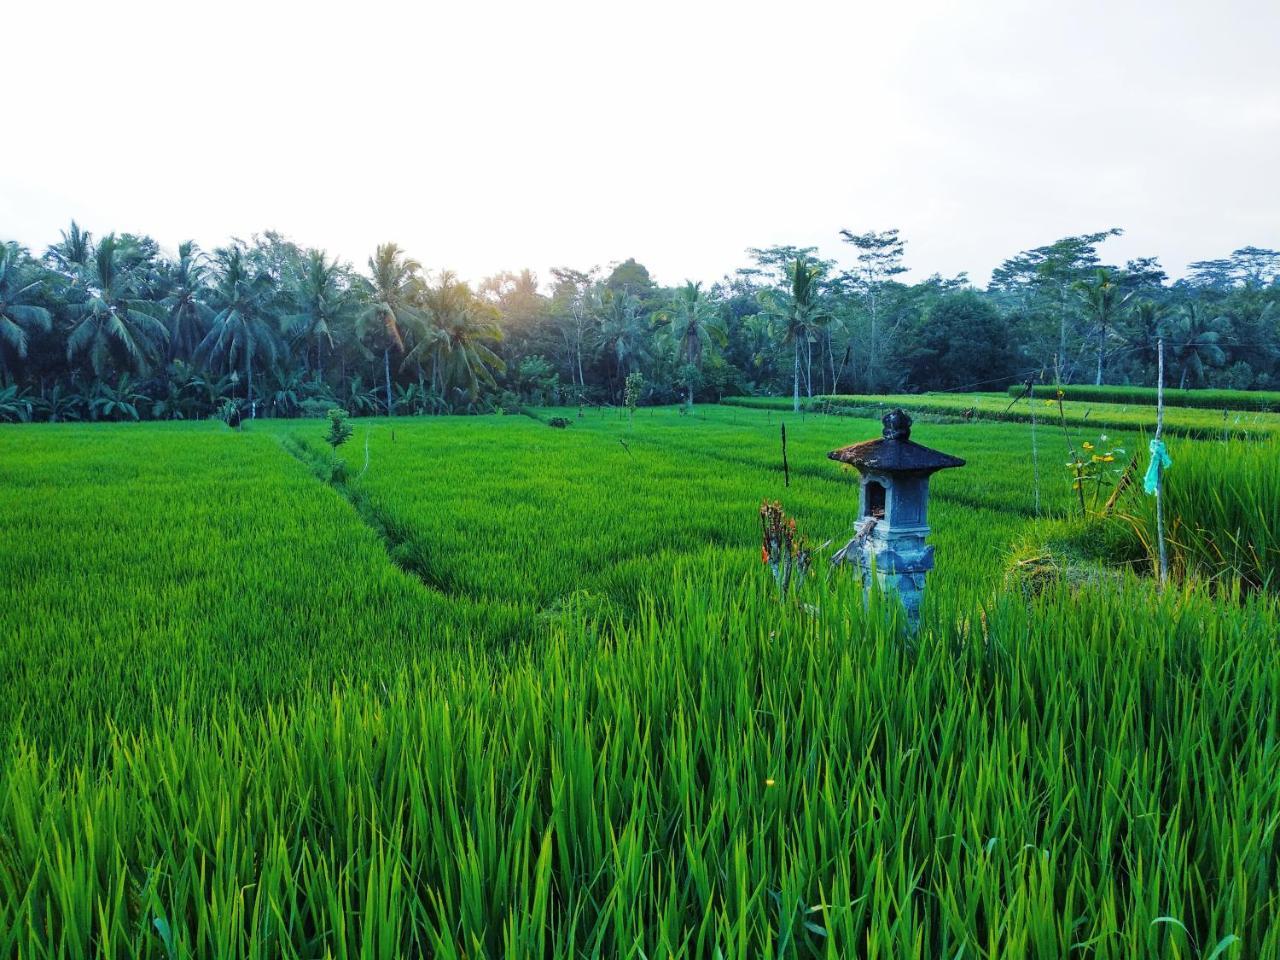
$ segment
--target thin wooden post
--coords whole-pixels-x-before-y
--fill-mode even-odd
[[[1167,583],[1168,577],[1167,551],[1163,532],[1162,489],[1162,468],[1157,463],[1156,472],[1156,488],[1155,492],[1159,566],[1159,581],[1162,589]],[[1164,340],[1162,336],[1158,341],[1157,419],[1155,439],[1160,442],[1162,435],[1164,409],[1163,398],[1164,376]]]
[[[1038,452],[1036,430],[1036,416],[1034,391],[1032,388],[1029,392],[1029,404],[1031,420],[1031,435],[1033,466],[1035,515],[1038,519],[1040,515],[1040,478],[1038,466]]]
[[[784,485],[789,488],[789,467],[787,457],[787,444],[785,422],[781,426],[781,439],[782,461],[784,472]]]

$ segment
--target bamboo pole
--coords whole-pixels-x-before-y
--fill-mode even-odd
[[[1162,489],[1162,469],[1157,462],[1155,496],[1159,566],[1159,581],[1162,589],[1168,583],[1168,568],[1167,553],[1163,530]],[[1162,435],[1164,408],[1163,399],[1164,377],[1164,340],[1162,336],[1158,341],[1157,417],[1155,439],[1160,442]]]

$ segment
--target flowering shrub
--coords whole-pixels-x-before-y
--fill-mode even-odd
[[[1108,446],[1109,438],[1101,434],[1097,444],[1087,441],[1083,442],[1081,452],[1072,450],[1071,459],[1064,464],[1072,473],[1072,489],[1076,491],[1079,499],[1082,515],[1086,514],[1086,495],[1091,493],[1090,510],[1096,511],[1104,489],[1110,489],[1119,481],[1124,471],[1122,459],[1126,451],[1120,446]]]

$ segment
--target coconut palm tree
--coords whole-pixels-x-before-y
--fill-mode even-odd
[[[678,288],[668,306],[655,317],[656,325],[668,327],[668,335],[675,346],[677,355],[687,366],[700,369],[705,351],[716,345],[723,345],[727,340],[727,334],[719,306],[703,293],[700,282],[687,281],[683,287]],[[687,404],[691,410],[694,402],[694,385],[691,378],[687,380]]]
[[[1092,279],[1075,281],[1072,286],[1081,297],[1097,332],[1097,361],[1095,385],[1101,385],[1103,381],[1105,355],[1108,336],[1125,305],[1133,295],[1133,291],[1127,291],[1116,282],[1109,271],[1098,267]]]
[[[614,356],[618,381],[622,381],[629,373],[636,372],[640,364],[650,359],[648,347],[650,327],[643,316],[640,300],[631,293],[606,290],[602,298],[598,339],[599,349]]]
[[[1226,360],[1225,352],[1220,345],[1223,334],[1229,327],[1228,321],[1220,317],[1208,319],[1196,303],[1187,303],[1179,313],[1168,320],[1165,326],[1165,334],[1172,358],[1181,365],[1179,389],[1185,389],[1189,373],[1195,385],[1203,383],[1207,366],[1221,366]]]
[[[392,348],[402,355],[405,351],[405,332],[414,328],[425,330],[428,324],[427,318],[414,302],[419,291],[421,266],[417,261],[404,257],[397,244],[389,243],[379,246],[368,264],[371,274],[370,302],[358,318],[357,327],[358,335],[363,336],[368,328],[375,329],[382,348],[384,364],[386,407],[389,415],[394,415],[391,381],[390,358]]]
[[[30,330],[48,332],[51,328],[51,315],[49,310],[36,301],[42,291],[44,282],[23,250],[15,243],[0,244],[0,344],[5,344],[21,361],[27,357]]]
[[[788,289],[784,291],[766,290],[760,293],[759,300],[765,312],[783,332],[783,342],[793,347],[793,405],[795,413],[800,411],[800,375],[802,343],[806,350],[810,347],[816,332],[831,321],[832,316],[822,301],[820,287],[822,267],[798,257],[787,266]]]
[[[323,251],[313,249],[308,251],[299,271],[290,280],[291,296],[297,310],[281,318],[282,332],[308,343],[314,342],[316,358],[315,369],[318,375],[323,375],[323,350],[326,343],[331,351],[334,346],[334,332],[354,319],[356,308],[349,289],[342,283],[342,272],[336,260],[328,261]]]
[[[432,358],[432,387],[446,394],[452,391],[459,393],[470,403],[475,401],[481,384],[496,387],[494,372],[505,372],[506,364],[487,344],[501,342],[502,336],[495,307],[478,299],[468,285],[459,281],[450,271],[443,271],[437,284],[422,286],[418,299],[430,319],[429,334],[419,337],[419,341],[405,357],[404,365],[428,355]]]
[[[269,282],[265,276],[252,270],[241,245],[215,250],[215,282],[211,295],[214,313],[209,330],[197,349],[197,355],[213,362],[223,362],[230,371],[237,371],[243,366],[246,379],[246,400],[253,401],[253,363],[255,356],[273,364],[277,355],[277,339],[268,315],[266,304],[269,293]]]
[[[178,247],[178,259],[167,264],[164,269],[169,292],[162,301],[166,314],[166,323],[169,333],[169,360],[192,357],[204,334],[206,326],[213,314],[203,299],[207,292],[207,269],[205,256],[193,241],[185,241]]]
[[[126,256],[127,250],[121,246],[114,234],[109,234],[98,243],[85,278],[87,298],[84,303],[73,305],[70,311],[75,320],[67,341],[67,361],[86,353],[95,376],[101,380],[113,365],[125,372],[145,372],[160,356],[170,333],[161,320],[162,310],[160,305],[139,295],[137,280]]]
[[[77,223],[72,219],[69,230],[60,232],[62,240],[49,248],[46,257],[47,261],[73,281],[78,282],[89,273],[94,252],[91,233],[80,229]]]

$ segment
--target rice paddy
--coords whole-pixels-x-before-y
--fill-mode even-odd
[[[878,421],[725,406],[694,410],[565,411],[567,430],[523,416],[357,421],[343,485],[321,481],[322,424],[256,421],[237,433],[218,425],[24,426],[0,434],[0,957],[1267,957],[1280,955],[1280,665],[1275,657],[1280,611],[1271,580],[1229,590],[1212,551],[1185,563],[1187,578],[1165,591],[1128,566],[1084,586],[1058,581],[1031,595],[1004,588],[1011,543],[1071,516],[1075,502],[1059,436],[1015,423],[918,423],[912,438],[969,460],[933,479],[930,516],[937,553],[918,633],[910,633],[893,605],[819,559],[795,602],[782,602],[760,557],[758,504],[777,498],[813,543],[843,544],[854,520],[856,484],[825,452],[879,433]],[[1276,556],[1275,445],[1185,439],[1173,449],[1169,507],[1234,534],[1232,559]],[[1229,474],[1248,490],[1215,513],[1203,492]],[[1113,440],[1138,450],[1141,416]],[[782,470],[779,425],[786,419],[788,472]]]
[[[1087,430],[1151,432],[1154,427],[1154,408],[1145,402],[1107,402],[1089,399],[1065,399],[1060,406],[1055,400],[1038,396],[1033,401],[995,393],[927,393],[883,396],[838,395],[801,399],[805,411],[877,417],[898,405],[913,413],[963,421],[1033,422],[1053,430],[1065,422],[1070,427]],[[1271,409],[1258,410],[1246,402],[1224,407],[1167,406],[1164,429],[1171,435],[1205,439],[1262,439],[1280,435],[1280,414]],[[794,404],[790,397],[747,397],[726,399],[725,403],[790,412]],[[1221,391],[1239,396],[1239,391]]]

